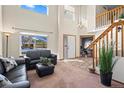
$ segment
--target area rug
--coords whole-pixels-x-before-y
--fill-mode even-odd
[[[88,60],[85,58],[81,58],[83,59],[71,59],[63,60],[63,62],[67,63],[75,67],[77,67],[84,71],[88,71],[90,69],[88,68],[92,66],[92,59],[90,57]]]

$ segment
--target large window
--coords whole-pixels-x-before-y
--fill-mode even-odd
[[[44,5],[21,5],[21,8],[24,9],[29,10],[34,12],[43,14],[48,15],[48,6]]]
[[[75,21],[75,8],[71,6],[67,5],[68,6],[64,6],[64,15],[65,17],[74,21]]]
[[[29,50],[36,49],[42,49],[47,48],[48,36],[46,35],[33,35],[21,34],[21,52],[24,53]]]

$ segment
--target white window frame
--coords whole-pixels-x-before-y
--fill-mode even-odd
[[[75,21],[75,8],[74,7],[69,5],[65,5],[64,8],[64,17],[65,15],[65,11],[67,11],[71,13],[72,15],[72,20]]]

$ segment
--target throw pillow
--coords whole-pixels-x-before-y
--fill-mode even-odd
[[[1,59],[6,70],[6,72],[10,71],[12,69],[17,66],[17,65],[16,61],[12,58],[1,58]]]
[[[0,75],[0,87],[3,87],[9,84],[12,84],[6,77],[1,74]]]

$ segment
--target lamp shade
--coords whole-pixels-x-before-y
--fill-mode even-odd
[[[4,32],[5,36],[9,36],[13,33],[8,32]]]

